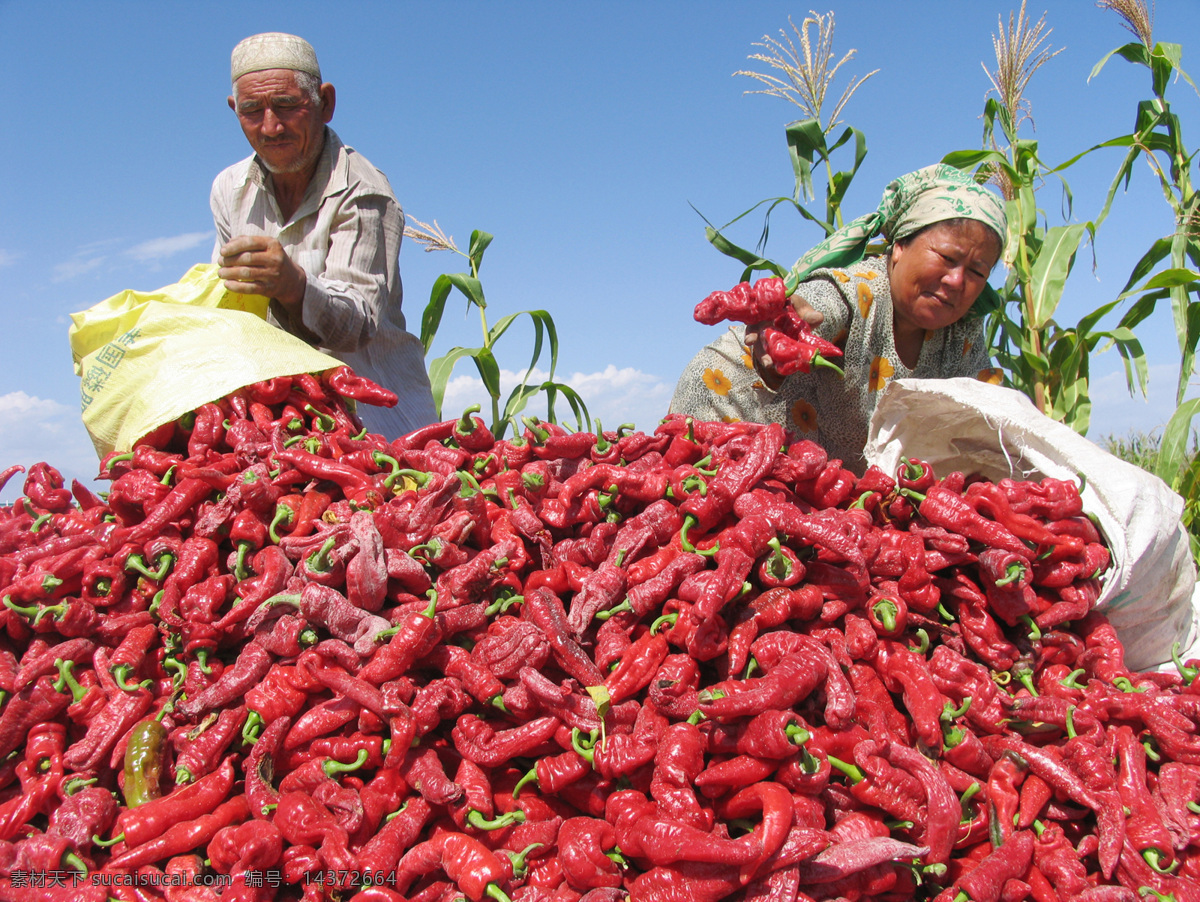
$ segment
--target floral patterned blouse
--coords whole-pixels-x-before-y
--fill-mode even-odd
[[[844,377],[825,367],[787,377],[777,391],[768,390],[759,377],[743,341],[744,327],[738,324],[695,355],[679,379],[670,410],[704,420],[778,422],[788,430],[793,440],[810,439],[822,444],[831,459],[841,459],[846,467],[860,474],[867,467],[862,455],[868,436],[868,427],[879,393],[891,379],[972,377],[999,384],[1003,373],[991,365],[980,319],[969,316],[946,328],[928,332],[915,369],[904,366],[895,347],[887,257],[870,257],[843,269],[819,269],[798,289],[804,298],[825,317],[816,332],[845,349],[845,359],[836,361],[845,371]]]

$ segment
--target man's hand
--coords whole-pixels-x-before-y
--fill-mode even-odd
[[[772,324],[769,320],[747,326],[745,332],[745,344],[750,350],[756,370],[766,386],[773,391],[778,389],[784,379],[775,369],[774,364],[761,339],[761,331]],[[810,324],[814,329],[823,322],[823,314],[797,294],[793,294],[789,299],[800,318]]]
[[[221,263],[219,274],[228,290],[239,293],[258,294],[277,300],[286,307],[295,307],[303,300],[306,284],[306,272],[289,258],[278,240],[263,236],[240,236],[232,239],[221,248]]]

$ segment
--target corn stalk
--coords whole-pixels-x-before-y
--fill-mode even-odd
[[[493,240],[492,234],[476,230],[472,232],[468,251],[464,254],[436,223],[431,226],[413,219],[414,225],[407,226],[404,234],[425,245],[426,250],[447,250],[465,257],[471,271],[440,275],[433,284],[429,301],[423,313],[420,339],[428,356],[441,324],[446,303],[452,290],[457,290],[467,301],[467,313],[472,306],[478,309],[483,338],[478,347],[455,346],[429,363],[428,370],[436,410],[440,419],[443,415],[443,401],[447,385],[457,363],[467,357],[473,362],[491,401],[491,431],[500,439],[532,397],[545,394],[548,422],[557,423],[555,405],[560,395],[567,400],[575,416],[577,429],[590,429],[590,419],[585,402],[572,387],[554,379],[558,358],[558,336],[552,317],[546,310],[528,310],[506,315],[490,326],[487,317],[487,304],[479,274],[484,252]],[[521,380],[501,405],[501,370],[494,351],[495,344],[520,317],[528,317],[534,328],[534,344],[532,356]],[[530,383],[545,345],[549,347],[549,376],[543,381]]]
[[[777,96],[799,107],[806,117],[786,125],[785,133],[795,181],[792,196],[764,199],[719,228],[707,223],[706,236],[717,250],[745,264],[742,280],[748,279],[758,270],[782,277],[787,275],[788,269],[764,257],[770,229],[770,216],[778,206],[789,206],[828,235],[844,225],[840,206],[867,152],[866,138],[858,129],[848,126],[834,139],[833,132],[841,122],[840,115],[856,90],[879,70],[851,79],[827,116],[823,107],[839,69],[856,55],[853,48],[834,64],[833,41],[834,13],[823,16],[812,12],[798,28],[789,20],[794,36],[781,29],[779,40],[766,35],[758,46],[764,50],[749,57],[783,74],[779,76],[750,70],[739,70],[733,75],[750,77],[767,86],[762,90],[745,92]],[[763,225],[755,250],[746,249],[729,240],[724,233],[739,220],[765,207]],[[815,198],[814,168],[823,166],[825,171],[825,207],[823,215],[811,212],[804,203]],[[834,154],[853,141],[853,158],[846,169],[835,168]],[[811,40],[810,29],[815,25],[818,31],[815,43]]]

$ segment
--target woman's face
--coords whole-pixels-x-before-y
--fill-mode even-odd
[[[926,229],[906,243],[896,243],[892,248],[889,272],[896,324],[927,330],[943,328],[956,322],[964,316],[985,286],[989,275],[999,256],[999,243],[994,232],[982,223],[970,220],[953,224],[938,224]]]

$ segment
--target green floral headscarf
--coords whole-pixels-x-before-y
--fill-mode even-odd
[[[970,175],[946,164],[937,164],[899,177],[887,185],[878,210],[852,221],[803,255],[792,268],[787,280],[790,286],[797,284],[818,268],[848,266],[864,258],[871,240],[881,235],[891,242],[903,239],[930,225],[950,219],[963,218],[979,221],[995,231],[1003,246],[1007,233],[1007,221],[1003,202],[995,193],[976,183]],[[999,298],[990,285],[984,288],[972,308],[972,314],[980,315],[999,306]]]

